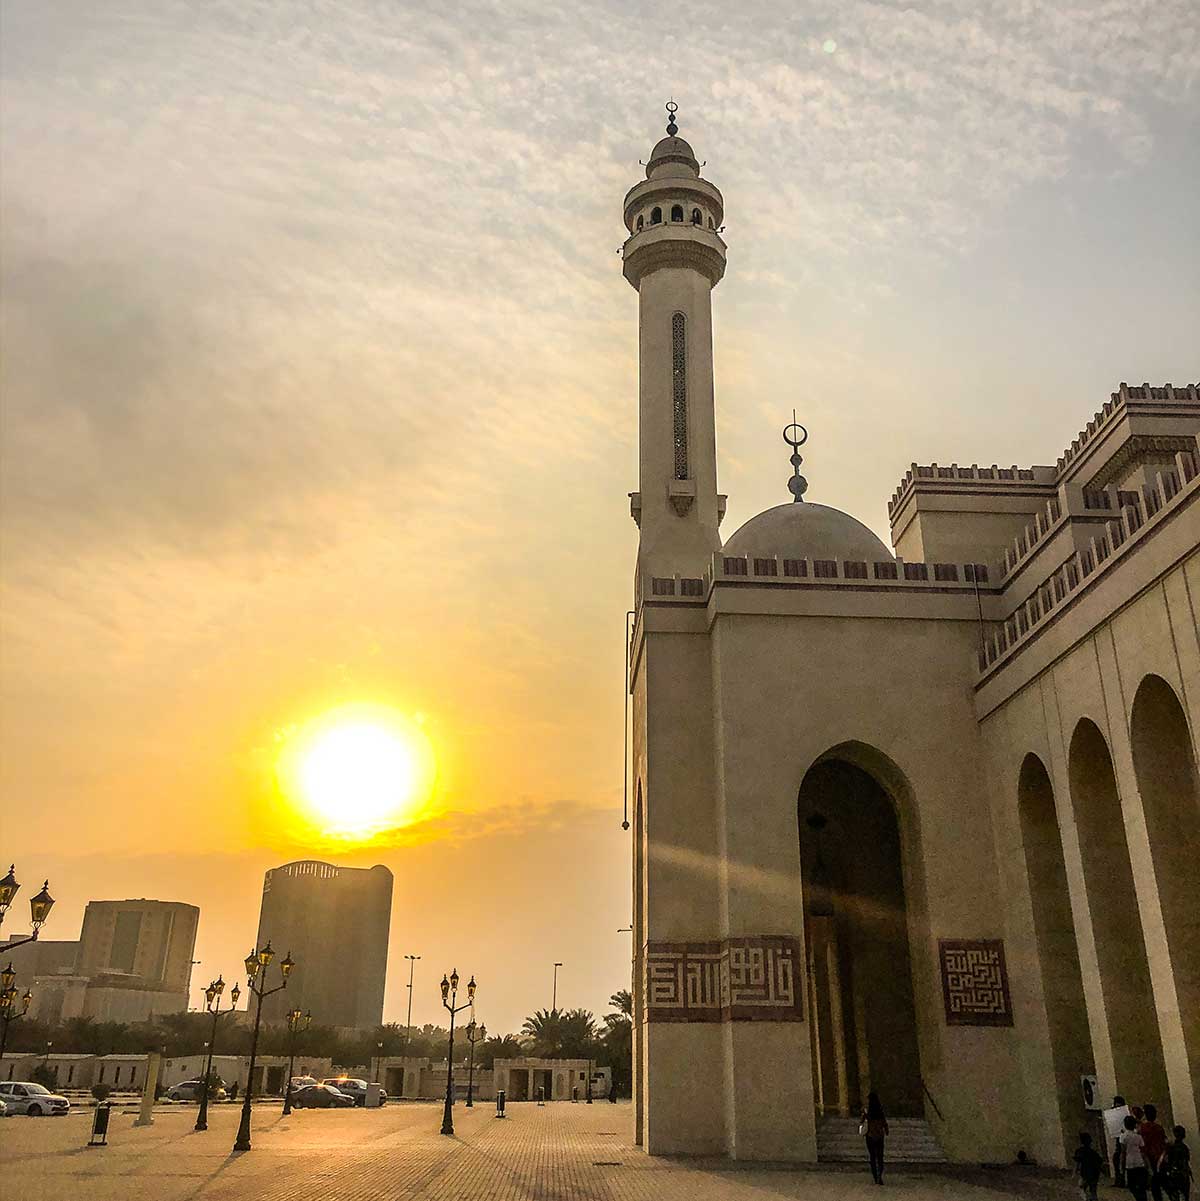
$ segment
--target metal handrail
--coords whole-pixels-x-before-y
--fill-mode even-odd
[[[923,1078],[921,1080],[922,1088],[940,1121],[945,1122],[945,1119],[936,1101]]]

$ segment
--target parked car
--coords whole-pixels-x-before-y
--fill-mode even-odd
[[[177,1102],[199,1102],[204,1085],[200,1079],[193,1079],[181,1082],[169,1088],[165,1095],[167,1100]],[[223,1100],[227,1099],[227,1093],[222,1083],[216,1082],[210,1087],[209,1100]]]
[[[348,1108],[356,1106],[354,1099],[337,1088],[327,1084],[312,1084],[293,1093],[292,1108]]]
[[[7,1105],[3,1099],[0,1099],[0,1117],[4,1117],[8,1115],[8,1110]]]
[[[63,1096],[52,1093],[42,1085],[34,1082],[10,1081],[0,1083],[0,1099],[4,1100],[8,1114],[23,1114],[33,1117],[66,1115],[70,1109],[70,1102]]]
[[[294,1095],[297,1090],[315,1085],[321,1082],[314,1077],[306,1075],[304,1076],[295,1076],[291,1078],[291,1089]]]
[[[357,1106],[361,1107],[365,1106],[368,1082],[360,1078],[338,1077],[324,1079],[324,1084],[335,1088],[352,1098]]]

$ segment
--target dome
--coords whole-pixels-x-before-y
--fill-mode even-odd
[[[892,561],[894,557],[881,540],[866,526],[848,514],[834,508],[808,502],[792,502],[779,505],[755,516],[739,528],[724,545],[724,553],[733,556],[745,556],[847,560],[871,562]]]
[[[699,175],[700,165],[689,142],[677,136],[669,135],[656,142],[645,168],[647,178],[659,178],[665,176],[690,176],[695,177]]]

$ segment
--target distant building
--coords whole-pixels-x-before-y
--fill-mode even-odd
[[[19,978],[33,993],[32,1016],[50,1022],[83,1016],[102,1021],[138,1022],[162,1013],[187,1011],[199,909],[185,903],[140,899],[117,901],[90,901],[86,908],[79,942],[52,941],[27,944],[13,960]]]
[[[378,865],[368,869],[345,868],[318,861],[297,861],[265,872],[257,946],[270,942],[281,958],[290,951],[296,963],[287,989],[267,999],[263,1017],[279,1021],[293,1006],[312,1011],[315,1024],[367,1028],[381,1024],[388,948],[393,877],[388,868]]]

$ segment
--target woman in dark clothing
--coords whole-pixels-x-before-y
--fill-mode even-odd
[[[862,1123],[859,1131],[864,1135],[873,1179],[877,1185],[882,1185],[884,1164],[884,1142],[889,1131],[883,1107],[876,1092],[872,1091],[868,1096],[867,1106],[862,1115]]]

